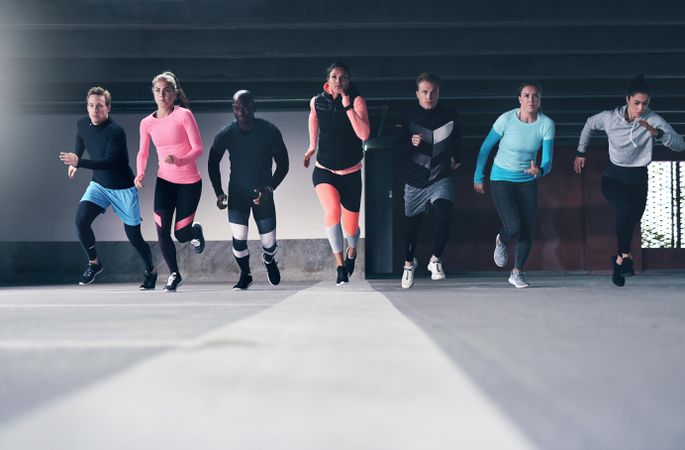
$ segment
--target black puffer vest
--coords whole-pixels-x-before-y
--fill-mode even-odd
[[[317,161],[326,168],[333,170],[342,170],[356,165],[363,157],[362,142],[356,135],[342,103],[341,95],[334,100],[331,94],[324,91],[315,98],[315,107],[317,115],[319,128],[319,139],[317,157]],[[355,90],[351,86],[350,100],[352,105],[357,95]]]

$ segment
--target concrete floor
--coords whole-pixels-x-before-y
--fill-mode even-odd
[[[331,282],[289,283],[273,288],[260,281],[247,292],[232,292],[227,284],[184,284],[178,293],[138,292],[135,284],[96,284],[85,287],[58,286],[0,289],[0,450],[41,449],[414,449],[685,449],[685,274],[640,275],[627,280],[626,288],[613,288],[607,276],[548,276],[529,274],[532,289],[516,290],[502,277],[456,277],[441,282],[419,279],[412,290],[401,290],[398,280],[362,281],[355,277],[348,286],[337,287]]]

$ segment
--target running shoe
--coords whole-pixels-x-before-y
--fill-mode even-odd
[[[442,280],[446,277],[442,267],[442,264],[440,259],[433,260],[432,257],[427,267],[427,268],[431,273],[431,280]]]
[[[198,223],[194,223],[192,227],[194,232],[195,238],[191,240],[191,244],[197,254],[201,254],[205,247],[205,239],[203,235],[202,225]]]
[[[244,272],[240,272],[240,277],[238,283],[233,286],[233,291],[245,290],[249,288],[253,281],[252,275]]]
[[[177,272],[173,272],[168,278],[167,284],[164,288],[164,292],[176,292],[177,288],[181,285],[183,281],[181,276]]]
[[[519,270],[513,269],[508,280],[510,284],[511,284],[518,289],[525,288],[529,287],[529,284],[523,275]]]
[[[634,262],[631,258],[627,257],[624,257],[622,263],[619,267],[621,268],[621,274],[625,277],[635,276],[634,267]]]
[[[353,258],[350,257],[347,251],[346,250],[345,255],[344,266],[348,274],[348,277],[352,275],[354,271],[356,259],[356,256]]]
[[[103,265],[97,264],[89,263],[88,267],[80,278],[79,285],[86,285],[90,284],[94,281],[95,277],[103,271]]]
[[[618,265],[616,261],[616,257],[614,254],[611,258],[612,267],[613,269],[611,278],[614,285],[618,287],[623,287],[625,284],[625,279],[622,273],[622,265]]]
[[[158,274],[153,272],[148,272],[147,269],[144,273],[144,278],[143,282],[140,286],[140,290],[151,290],[155,289],[156,283],[158,276]]]
[[[266,256],[268,255],[262,253],[262,260],[266,268],[268,281],[273,287],[279,284],[281,280],[281,277],[279,269],[273,255]]]
[[[507,249],[505,244],[500,241],[500,236],[499,233],[496,237],[496,246],[494,252],[494,260],[495,264],[499,267],[503,267],[507,265],[508,259],[508,254]]]
[[[349,282],[349,277],[347,271],[344,266],[338,266],[337,269],[337,274],[336,285],[339,286]]]
[[[412,287],[414,283],[414,274],[417,263],[416,257],[412,262],[412,266],[410,267],[404,266],[403,275],[401,285],[403,289],[408,289]]]

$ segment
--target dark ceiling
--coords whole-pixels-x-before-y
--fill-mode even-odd
[[[435,2],[367,1],[328,2],[322,1],[111,0],[51,1],[25,0],[0,0],[0,106],[25,111],[68,112],[82,109],[82,98],[88,87],[101,84],[112,91],[117,110],[149,111],[153,106],[149,89],[151,77],[165,69],[177,73],[196,110],[226,110],[233,92],[244,87],[256,93],[262,109],[305,109],[309,98],[320,90],[325,67],[334,60],[343,60],[351,67],[353,78],[370,105],[375,133],[382,133],[400,109],[414,101],[414,78],[420,71],[433,71],[443,78],[441,98],[457,107],[464,116],[464,133],[467,140],[481,140],[498,114],[514,107],[518,80],[534,78],[544,86],[543,109],[557,123],[557,141],[575,142],[587,115],[621,104],[624,88],[634,73],[644,72],[654,87],[653,109],[661,112],[678,130],[685,133],[685,8],[681,2],[639,1],[610,2],[580,1],[439,1]]]

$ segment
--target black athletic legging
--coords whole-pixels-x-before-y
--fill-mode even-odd
[[[502,226],[499,233],[501,242],[505,245],[518,238],[514,268],[522,270],[532,246],[534,222],[537,211],[537,182],[533,180],[528,182],[490,181],[491,191],[494,204],[502,222]]]
[[[445,199],[438,199],[432,202],[432,208],[434,215],[433,250],[433,255],[440,258],[447,242],[449,235],[452,202]],[[405,261],[412,261],[414,257],[417,243],[420,225],[424,214],[422,213],[411,217],[405,216]]]
[[[99,214],[103,214],[106,211],[101,207],[89,201],[81,201],[77,210],[75,221],[80,242],[90,262],[98,257],[95,246],[96,239],[92,229],[92,223]],[[144,263],[146,271],[152,272],[153,270],[151,251],[149,246],[142,236],[140,224],[133,226],[124,224],[125,232],[129,241],[139,254]]]
[[[615,228],[618,241],[618,254],[627,254],[631,252],[631,247],[633,232],[635,228],[639,223],[646,206],[648,190],[648,182],[646,181],[635,183],[625,183],[611,177],[603,175],[601,184],[602,192],[609,203],[616,212],[616,219]]]
[[[154,198],[154,218],[156,225],[160,250],[170,271],[179,273],[174,242],[171,237],[171,228],[175,211],[175,219],[174,234],[179,242],[186,242],[198,237],[192,227],[202,190],[202,181],[190,184],[181,184],[173,183],[158,177],[156,183]]]

